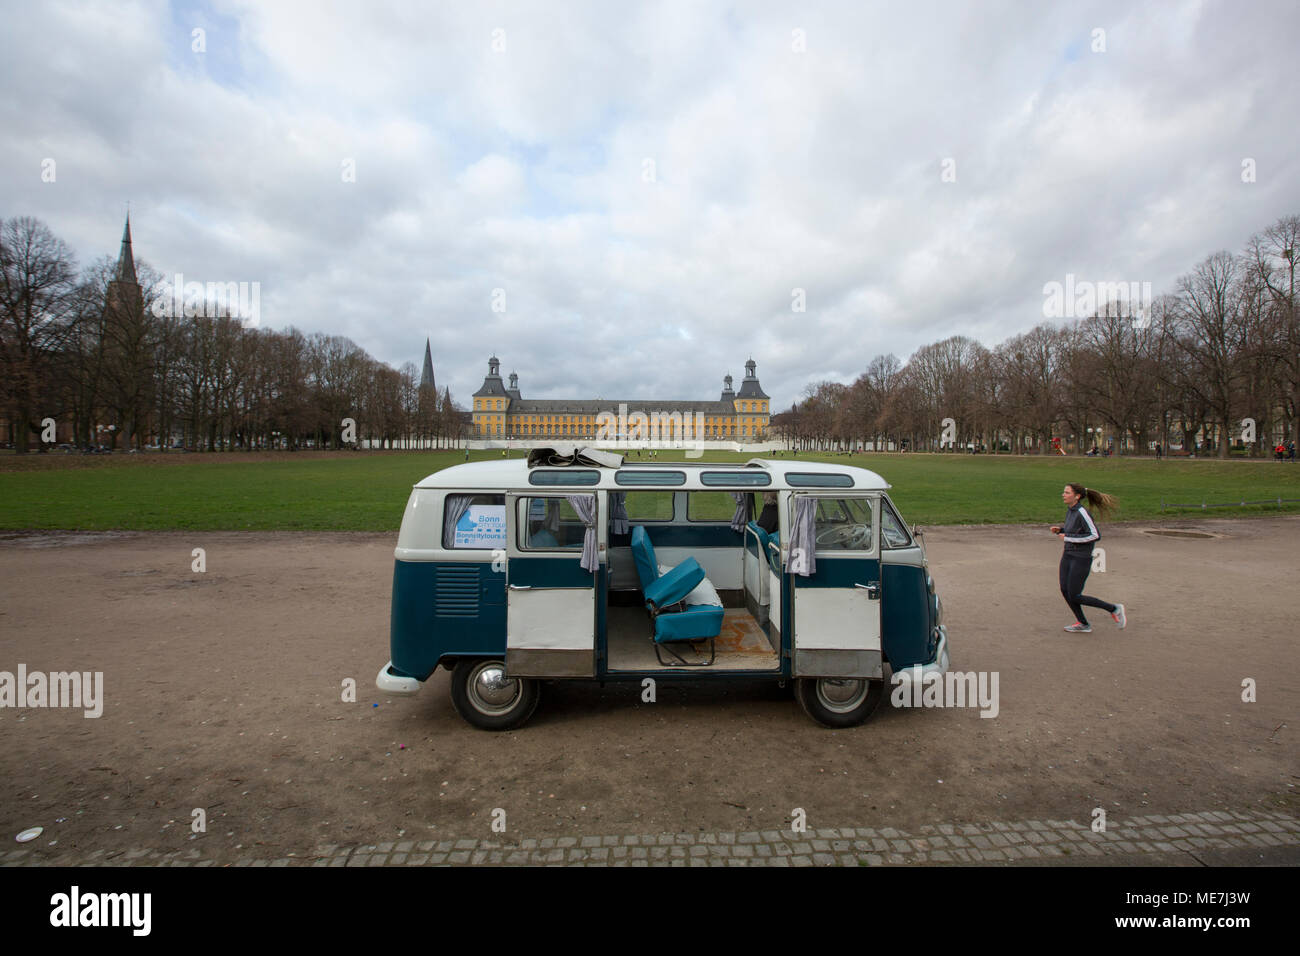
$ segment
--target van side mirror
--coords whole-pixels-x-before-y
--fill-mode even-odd
[[[924,536],[924,532],[919,525],[913,525],[911,530],[913,537],[920,538]]]

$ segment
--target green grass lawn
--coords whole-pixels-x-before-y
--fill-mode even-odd
[[[397,531],[411,486],[427,474],[464,461],[464,452],[410,452],[116,456],[92,460],[81,457],[41,456],[42,461],[7,459],[0,465],[0,530],[306,530]],[[1263,461],[1147,460],[908,454],[874,454],[853,456],[801,455],[797,458],[851,464],[874,470],[893,486],[890,493],[907,521],[922,524],[1059,522],[1064,512],[1059,495],[1066,481],[1078,481],[1118,496],[1122,509],[1111,521],[1211,515],[1278,514],[1277,506],[1162,512],[1159,503],[1300,498],[1300,465]],[[742,462],[752,455],[710,451],[704,461]],[[500,452],[471,452],[471,460],[500,460]],[[1281,512],[1300,513],[1300,505],[1289,504]],[[680,453],[663,452],[661,462]]]

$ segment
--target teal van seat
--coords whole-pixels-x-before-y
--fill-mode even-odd
[[[556,548],[560,546],[559,542],[552,533],[544,528],[542,528],[529,536],[529,547],[538,548]]]
[[[780,563],[780,553],[779,542],[775,533],[769,542],[767,553],[767,559],[772,571],[779,576],[782,574]]]
[[[713,661],[713,640],[720,632],[725,613],[722,605],[689,605],[680,612],[661,615],[655,619],[655,631],[653,635],[657,651],[660,644],[683,641],[710,640],[710,665]],[[674,653],[675,657],[684,665],[684,661]],[[692,666],[707,666],[703,665],[685,665]]]
[[[643,526],[636,526],[632,529],[630,544],[638,576],[643,592],[659,578],[660,573],[653,546],[647,532]]]
[[[694,558],[689,558],[672,568],[661,572],[648,534],[642,526],[635,526],[631,534],[631,548],[652,625],[652,638],[660,664],[667,666],[708,666],[716,659],[714,640],[720,632],[725,610],[721,604],[683,604],[690,593],[707,580],[704,570]],[[710,645],[709,660],[702,664],[690,664],[669,647],[665,649],[676,659],[676,663],[665,661],[660,651],[661,645],[677,642],[708,640]]]
[[[658,608],[669,607],[685,600],[687,596],[706,576],[703,569],[693,557],[686,560],[665,573],[643,590],[647,606]]]

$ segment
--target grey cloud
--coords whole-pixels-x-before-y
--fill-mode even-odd
[[[115,250],[124,199],[131,198],[137,251],[165,273],[262,281],[264,323],[348,335],[384,362],[417,361],[430,335],[439,379],[463,402],[479,383],[491,352],[521,374],[525,394],[708,398],[754,354],[765,388],[783,408],[813,379],[856,376],[877,352],[899,354],[955,333],[993,344],[1042,320],[1042,285],[1070,273],[1097,279],[1143,279],[1162,292],[1201,258],[1300,208],[1293,116],[1300,115],[1290,49],[1300,17],[1291,3],[1175,3],[1139,8],[1116,0],[1055,8],[1014,3],[793,7],[783,4],[566,5],[564,17],[538,4],[460,5],[423,13],[406,4],[369,4],[343,16],[309,4],[221,4],[238,29],[212,29],[208,41],[234,72],[192,58],[179,14],[155,4],[63,9],[34,4],[15,10],[0,41],[0,76],[10,94],[0,106],[0,211],[41,216],[87,260]],[[40,159],[59,156],[59,183],[40,183]],[[1240,182],[1242,158],[1258,160],[1258,183]],[[790,312],[791,288],[806,289],[808,312]],[[490,311],[494,287],[507,289],[508,312]],[[357,160],[357,183],[340,181],[343,158]],[[1093,28],[1106,29],[1107,52],[1090,52]],[[957,183],[941,182],[940,162],[956,159]],[[806,30],[808,52],[791,51],[792,29]],[[491,51],[492,30],[505,30],[506,53]],[[655,161],[656,182],[643,182],[644,160]]]

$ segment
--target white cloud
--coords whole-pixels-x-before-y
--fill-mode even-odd
[[[16,7],[1,38],[0,213],[40,215],[88,259],[114,252],[124,200],[131,198],[137,253],[165,272],[263,282],[263,324],[347,334],[385,362],[419,361],[425,336],[432,337],[438,379],[463,400],[478,386],[490,352],[521,373],[525,395],[712,397],[752,352],[765,388],[784,407],[816,376],[854,377],[880,351],[906,356],[918,346],[960,332],[992,344],[1041,320],[1041,285],[1066,274],[1144,279],[1161,291],[1202,257],[1300,208],[1293,118],[1300,110],[1289,45],[1300,16],[1289,4],[1178,3],[1142,9],[1114,0],[1056,9],[1009,3],[907,7],[587,3],[459,5],[230,2],[194,9],[150,4]],[[40,183],[41,157],[58,158],[58,184]],[[190,51],[191,25],[208,29],[206,54]],[[1240,183],[1240,160],[1258,160],[1259,183]],[[507,289],[508,312],[491,312],[491,289]],[[1091,29],[1107,30],[1107,52],[1090,52]],[[790,311],[793,287],[806,290],[808,312]],[[956,160],[957,182],[940,181],[943,159]],[[791,50],[792,29],[805,30],[807,52]],[[356,182],[342,180],[343,161],[355,161]]]

